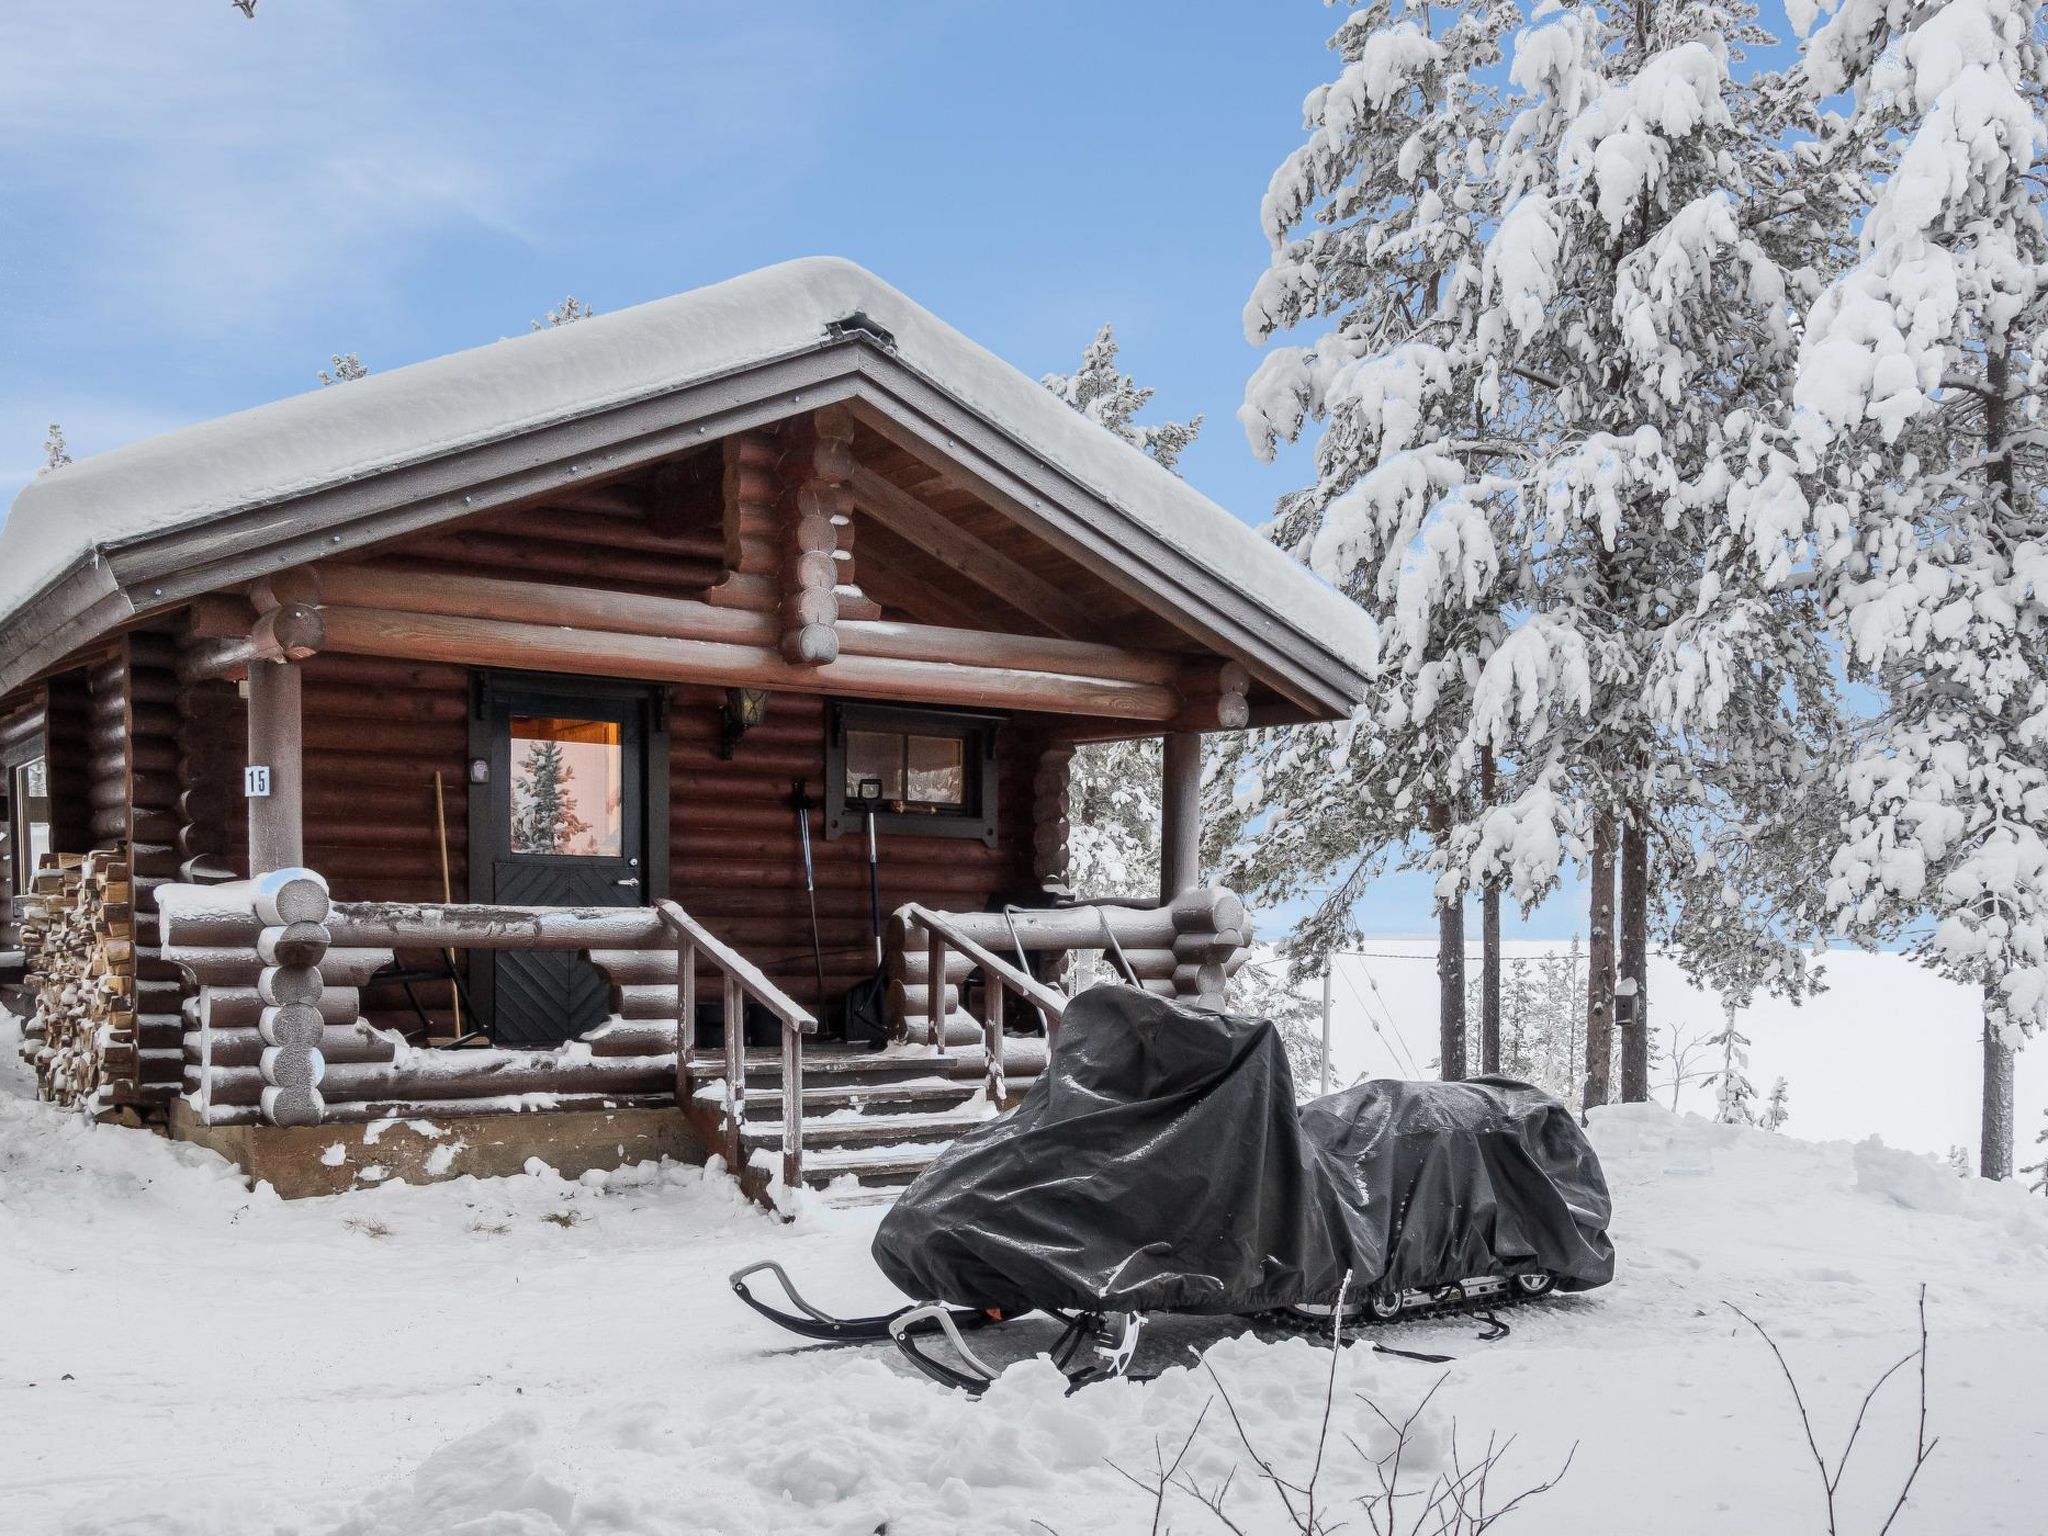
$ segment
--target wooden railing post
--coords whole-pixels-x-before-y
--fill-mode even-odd
[[[672,932],[677,958],[677,994],[676,1027],[678,1100],[686,1109],[695,1090],[690,1062],[696,1047],[695,992],[695,946],[685,932]]]
[[[737,1178],[744,1173],[745,1080],[744,994],[738,979],[728,971],[723,976],[724,1035],[727,1073],[726,1155],[730,1172]]]
[[[946,949],[944,938],[936,927],[927,924],[927,967],[928,1015],[932,1045],[937,1054],[943,1057],[946,1053],[945,1039]]]
[[[1003,1054],[1005,1003],[1008,987],[1000,977],[990,975],[988,980],[983,1035],[986,1054],[985,1075],[986,1096],[993,1107],[1001,1110],[1006,1095]]]
[[[782,1028],[783,1127],[783,1185],[792,1192],[801,1187],[802,1167],[802,1037],[800,1031],[785,1022]]]

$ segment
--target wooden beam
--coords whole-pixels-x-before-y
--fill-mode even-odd
[[[976,585],[985,588],[1059,635],[1075,638],[1085,637],[1094,630],[1094,619],[1083,604],[965,530],[944,515],[863,465],[854,465],[851,480],[856,506]]]
[[[537,584],[497,578],[445,576],[398,567],[349,564],[315,567],[322,597],[335,605],[597,630],[612,633],[725,642],[763,647],[778,645],[783,628],[776,616],[716,606],[701,601]],[[1016,668],[1172,686],[1185,675],[1183,659],[1166,653],[1134,651],[1098,643],[889,621],[841,619],[837,627],[842,650],[847,654]]]
[[[808,692],[825,691],[854,697],[1099,715],[1164,722],[1183,707],[1175,690],[1154,684],[1026,669],[851,655],[819,667],[791,666],[771,647],[570,629],[510,621],[463,618],[331,605],[323,610],[330,651],[472,665],[510,665],[545,671]]]

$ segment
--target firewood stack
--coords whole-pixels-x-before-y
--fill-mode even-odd
[[[24,1033],[24,1054],[36,1067],[40,1094],[47,1100],[97,1111],[110,1105],[115,1084],[133,1084],[138,1064],[133,906],[129,867],[123,854],[102,851],[82,856],[56,855],[36,874],[23,904],[23,944],[27,966],[26,983],[36,1002]]]

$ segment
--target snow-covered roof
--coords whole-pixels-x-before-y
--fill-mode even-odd
[[[1180,555],[1344,671],[1369,673],[1376,648],[1372,626],[1359,609],[1211,500],[865,270],[841,259],[811,257],[680,295],[317,390],[116,449],[47,474],[19,493],[0,535],[0,627],[62,578],[114,551],[269,506],[286,519],[295,500],[712,381],[828,344],[827,327],[860,313],[892,335],[895,359]]]

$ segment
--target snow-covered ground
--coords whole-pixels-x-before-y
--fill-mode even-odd
[[[864,1256],[876,1213],[813,1211],[788,1228],[741,1204],[723,1179],[676,1167],[572,1184],[551,1175],[375,1190],[288,1205],[241,1183],[210,1155],[28,1103],[10,1041],[0,1040],[0,1530],[133,1536],[346,1533],[350,1536],[618,1536],[623,1533],[1122,1532],[1152,1529],[1152,1503],[1109,1465],[1145,1474],[1158,1441],[1169,1460],[1209,1404],[1183,1469],[1208,1489],[1238,1468],[1227,1510],[1249,1532],[1293,1530],[1248,1461],[1217,1393],[1226,1387],[1254,1444],[1289,1476],[1307,1476],[1330,1356],[1312,1345],[1168,1329],[1150,1363],[1160,1378],[1064,1395],[1046,1365],[1019,1364],[979,1403],[944,1392],[875,1353],[809,1348],[739,1308],[722,1277],[746,1259],[777,1257],[828,1302],[853,1310],[889,1301]],[[1446,1368],[1354,1350],[1343,1356],[1322,1486],[1326,1512],[1363,1532],[1361,1454],[1388,1444],[1361,1392],[1398,1420],[1443,1376],[1407,1459],[1425,1478],[1494,1437],[1515,1437],[1494,1484],[1496,1498],[1573,1461],[1561,1484],[1498,1527],[1505,1532],[1752,1536],[1826,1529],[1798,1420],[1766,1347],[1723,1304],[1737,1303],[1773,1331],[1798,1375],[1827,1447],[1840,1443],[1866,1385],[1913,1345],[1916,1288],[1928,1286],[1930,1430],[1941,1437],[1898,1536],[2039,1532],[2048,1487],[2048,1200],[1952,1176],[1928,1160],[1871,1146],[1808,1143],[1638,1108],[1597,1114],[1594,1132],[1616,1194],[1619,1274],[1610,1289],[1513,1311],[1510,1338],[1481,1344],[1469,1322],[1408,1326],[1392,1342],[1458,1357]],[[1844,1484],[1843,1534],[1876,1531],[1911,1452],[1911,1367],[1880,1395]],[[1225,1529],[1190,1497],[1171,1494],[1162,1527],[1186,1533]]]
[[[1826,956],[1827,990],[1800,1005],[1760,996],[1737,1020],[1751,1042],[1748,1076],[1761,1102],[1778,1075],[1788,1079],[1792,1117],[1787,1129],[1807,1138],[1860,1139],[1876,1133],[1891,1145],[1941,1154],[1957,1144],[1977,1155],[1981,1082],[1981,1011],[1972,990],[1939,978],[1903,954],[1837,951]],[[1428,1072],[1438,1053],[1435,940],[1374,938],[1363,944],[1364,956],[1339,959],[1333,991],[1333,1055],[1340,1073],[1384,1076]],[[1675,963],[1656,957],[1649,973],[1652,1016],[1663,1042],[1667,1023],[1677,1021],[1682,1035],[1703,1039],[1719,1031],[1725,1016],[1719,997],[1689,984]],[[2034,1140],[2048,1122],[2048,1044],[2022,1048],[2016,1067],[2017,1163],[2032,1164],[2045,1153]],[[1562,951],[1565,943],[1509,940],[1502,945],[1505,960]],[[1713,1089],[1694,1085],[1681,1093],[1680,1107],[1709,1115],[1714,1105]],[[1716,1066],[1715,1053],[1703,1051],[1692,1063],[1696,1071]],[[1660,1061],[1652,1081],[1669,1080]]]

